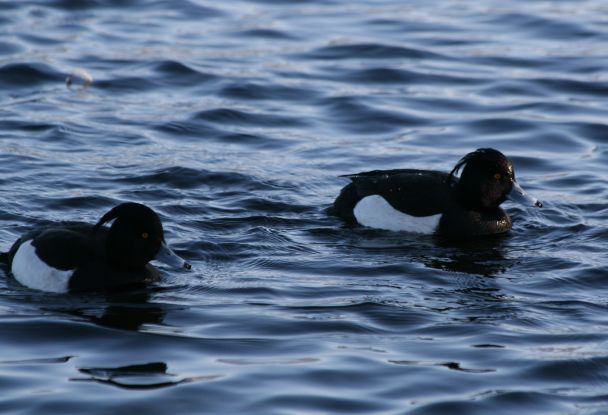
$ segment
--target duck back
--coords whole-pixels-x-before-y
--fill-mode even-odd
[[[356,205],[366,196],[379,195],[384,199],[395,209],[408,215],[419,217],[430,216],[443,213],[452,204],[452,188],[448,174],[443,172],[412,169],[399,169],[383,171],[378,170],[343,176],[351,179],[351,183],[344,187],[333,204],[336,214],[347,221],[356,222],[353,212]]]

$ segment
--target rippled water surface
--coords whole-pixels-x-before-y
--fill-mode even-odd
[[[608,4],[602,0],[522,1],[269,0],[247,1],[44,0],[0,2],[0,249],[6,250],[26,228],[64,218],[93,222],[120,201],[138,201],[153,207],[162,217],[170,244],[194,265],[193,273],[162,268],[163,281],[144,290],[116,295],[53,295],[22,288],[3,270],[0,275],[0,412],[25,414],[194,413],[301,414],[325,413],[440,414],[604,414],[608,412]],[[433,238],[349,227],[325,211],[346,181],[338,175],[366,170],[411,167],[449,170],[462,155],[479,147],[498,147],[514,161],[520,184],[546,204],[541,211],[505,203],[515,222],[509,236],[462,243],[444,243]]]

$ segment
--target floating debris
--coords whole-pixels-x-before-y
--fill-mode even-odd
[[[66,78],[66,86],[71,90],[72,85],[78,82],[82,82],[82,88],[85,89],[89,87],[93,83],[93,78],[87,70],[81,68],[77,68],[72,71]]]

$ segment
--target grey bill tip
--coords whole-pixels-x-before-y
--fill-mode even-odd
[[[164,243],[163,243],[154,259],[165,264],[175,268],[180,268],[189,270],[193,268],[189,263],[180,257],[174,252]]]
[[[519,185],[516,181],[513,181],[513,187],[511,191],[507,196],[509,199],[524,205],[530,205],[539,208],[543,207],[543,204],[537,199],[527,194]]]

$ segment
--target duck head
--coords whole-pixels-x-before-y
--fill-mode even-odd
[[[499,151],[491,148],[481,148],[464,156],[456,165],[450,173],[449,179],[453,184],[458,200],[469,209],[481,211],[486,211],[495,209],[507,199],[536,207],[543,207],[542,203],[529,195],[520,187],[516,180],[513,165],[507,157]],[[455,176],[461,168],[463,170],[459,179],[456,183]]]
[[[139,203],[124,203],[115,207],[105,214],[93,228],[93,232],[97,231],[104,223],[114,220],[109,230],[105,245],[107,260],[112,266],[122,270],[140,270],[151,260],[157,260],[175,267],[190,269],[191,265],[175,254],[166,244],[162,224],[157,214],[151,209]]]

